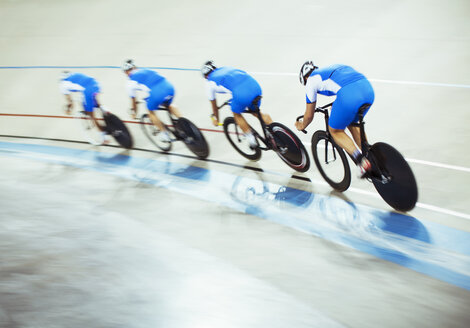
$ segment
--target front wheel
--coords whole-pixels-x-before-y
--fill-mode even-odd
[[[106,113],[103,118],[106,124],[106,129],[108,133],[112,135],[117,142],[123,147],[127,149],[131,149],[133,145],[133,140],[131,135],[129,131],[123,122],[115,115],[111,113]]]
[[[97,146],[103,144],[103,137],[101,132],[93,120],[91,116],[84,111],[80,111],[75,118],[79,119],[80,125],[81,130],[84,138],[91,144]]]
[[[144,114],[141,118],[141,126],[145,135],[150,141],[150,142],[163,151],[166,152],[170,151],[172,147],[172,143],[164,138],[160,135],[161,131],[154,125],[150,118],[148,114]]]
[[[307,152],[304,146],[298,137],[287,127],[280,123],[274,122],[269,126],[275,142],[276,147],[274,148],[279,157],[289,166],[295,170],[301,172],[306,172],[310,166],[310,160]]]
[[[386,203],[395,209],[404,212],[409,211],[414,208],[418,199],[418,192],[416,180],[412,171],[409,165],[401,154],[393,147],[387,143],[378,142],[371,146],[368,157],[372,165],[371,179],[376,189]]]
[[[351,181],[351,173],[348,161],[344,151],[333,141],[331,137],[327,136],[326,131],[320,130],[313,134],[311,143],[312,151],[312,155],[316,165],[320,173],[327,183],[336,190],[342,192],[349,188]]]
[[[256,161],[261,158],[261,151],[258,147],[253,149],[250,146],[249,142],[246,138],[242,130],[238,126],[235,121],[234,117],[228,117],[224,119],[223,127],[225,135],[230,143],[235,149],[239,153],[246,158],[250,160]]]
[[[185,118],[181,117],[177,121],[175,125],[176,130],[179,136],[190,150],[200,159],[204,159],[208,157],[209,153],[209,148],[208,144],[201,131],[189,120]]]

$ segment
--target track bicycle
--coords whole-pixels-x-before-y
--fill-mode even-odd
[[[124,148],[129,149],[133,147],[133,139],[128,129],[120,118],[99,106],[98,108],[100,113],[105,124],[105,131],[110,135]],[[85,138],[90,144],[97,145],[103,145],[103,139],[101,131],[90,116],[83,110],[78,112],[77,117],[80,121],[81,128]]]
[[[230,116],[225,118],[223,124],[224,133],[230,143],[235,149],[239,153],[246,158],[250,160],[256,161],[261,158],[261,151],[272,150],[289,166],[295,170],[301,172],[306,172],[310,166],[310,161],[308,153],[299,138],[287,127],[280,123],[274,122],[268,126],[265,123],[260,112],[259,107],[254,104],[258,104],[261,97],[254,98],[253,105],[254,111],[245,111],[245,113],[257,114],[262,130],[262,135],[250,126],[252,132],[258,143],[258,147],[251,147],[243,132],[236,123],[234,117]],[[231,99],[219,106],[219,109],[231,103]]]
[[[171,113],[168,106],[160,106],[159,109],[167,112],[170,120],[172,124],[170,125],[165,124],[166,129],[172,136],[170,141],[162,139],[160,134],[162,131],[153,124],[148,113],[142,115],[140,119],[142,128],[148,139],[157,147],[166,153],[171,150],[173,142],[178,141],[183,141],[190,151],[194,153],[199,159],[204,159],[208,157],[209,153],[209,147],[207,142],[201,131],[197,127],[196,125],[186,118],[182,117],[178,118],[174,117]]]
[[[409,211],[415,207],[418,197],[418,192],[416,180],[412,171],[409,165],[402,155],[392,146],[383,142],[378,142],[371,145],[368,142],[365,133],[364,113],[371,105],[365,104],[360,107],[358,112],[359,122],[351,125],[360,127],[361,145],[362,154],[370,161],[372,167],[370,171],[365,174],[364,178],[373,183],[377,191],[387,204],[397,210],[405,212]],[[325,124],[325,130],[319,130],[314,133],[311,140],[312,154],[316,165],[320,173],[327,183],[336,190],[342,192],[349,188],[351,181],[351,173],[348,161],[345,152],[341,147],[337,145],[328,129],[329,117],[328,109],[334,104],[331,103],[324,106],[316,108],[315,111],[324,114]],[[303,118],[303,114],[296,119],[299,120]],[[304,129],[303,133],[308,133]]]

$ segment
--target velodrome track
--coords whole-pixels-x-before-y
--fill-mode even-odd
[[[58,326],[123,327],[404,327],[468,327],[470,299],[470,208],[468,204],[470,164],[467,103],[470,99],[468,28],[469,5],[462,1],[451,1],[444,9],[436,2],[426,3],[426,12],[421,2],[321,2],[295,1],[273,5],[267,2],[172,2],[134,1],[135,12],[124,3],[108,1],[59,2],[7,1],[0,3],[0,41],[4,46],[0,56],[0,151],[2,173],[0,192],[0,327]],[[409,213],[394,213],[377,195],[370,183],[354,179],[350,190],[340,195],[331,191],[313,166],[305,175],[293,172],[275,154],[265,153],[258,163],[247,162],[231,148],[220,129],[210,125],[209,109],[198,67],[207,59],[248,70],[263,87],[263,109],[276,120],[293,128],[293,120],[304,110],[304,96],[296,74],[301,63],[310,56],[320,65],[341,62],[350,64],[370,77],[376,92],[376,102],[367,117],[367,132],[373,141],[386,141],[397,147],[409,161],[419,182],[419,205]],[[134,58],[139,65],[154,68],[176,85],[175,104],[204,131],[212,152],[207,161],[198,160],[180,144],[169,154],[161,154],[146,140],[137,122],[127,116],[126,77],[117,67],[126,58]],[[58,75],[64,67],[94,76],[103,85],[103,104],[126,121],[136,141],[136,149],[125,151],[117,147],[95,147],[85,143],[76,121],[62,113],[63,100],[58,91]],[[307,147],[312,133],[323,123],[317,118],[307,135],[298,134]],[[70,12],[83,12],[83,21],[72,18]],[[312,31],[312,24],[329,27]]]

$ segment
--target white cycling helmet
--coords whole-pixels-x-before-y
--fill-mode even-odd
[[[134,68],[136,68],[136,65],[135,65],[133,60],[131,59],[129,59],[125,61],[121,67],[121,69],[125,72]]]
[[[208,61],[201,67],[201,72],[203,76],[204,77],[205,77],[209,74],[214,70],[217,68],[212,60]]]
[[[306,84],[306,81],[308,77],[317,67],[318,69],[318,67],[314,65],[313,61],[306,61],[302,66],[300,70],[299,77],[300,83],[304,85]]]

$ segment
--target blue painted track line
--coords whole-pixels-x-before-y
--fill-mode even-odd
[[[317,194],[264,181],[260,179],[248,178],[187,165],[151,159],[59,147],[5,142],[0,142],[0,156],[8,156],[32,160],[44,161],[96,171],[157,186],[229,207],[234,210],[250,214],[349,247],[408,268],[465,289],[470,290],[470,233],[406,215],[372,208],[348,202],[338,198]]]
[[[121,69],[121,66],[98,65],[86,66],[68,66],[46,65],[34,65],[32,66],[0,66],[0,69]],[[169,70],[192,71],[200,71],[199,69],[189,68],[166,67],[152,66],[140,66],[141,68],[152,69]]]

